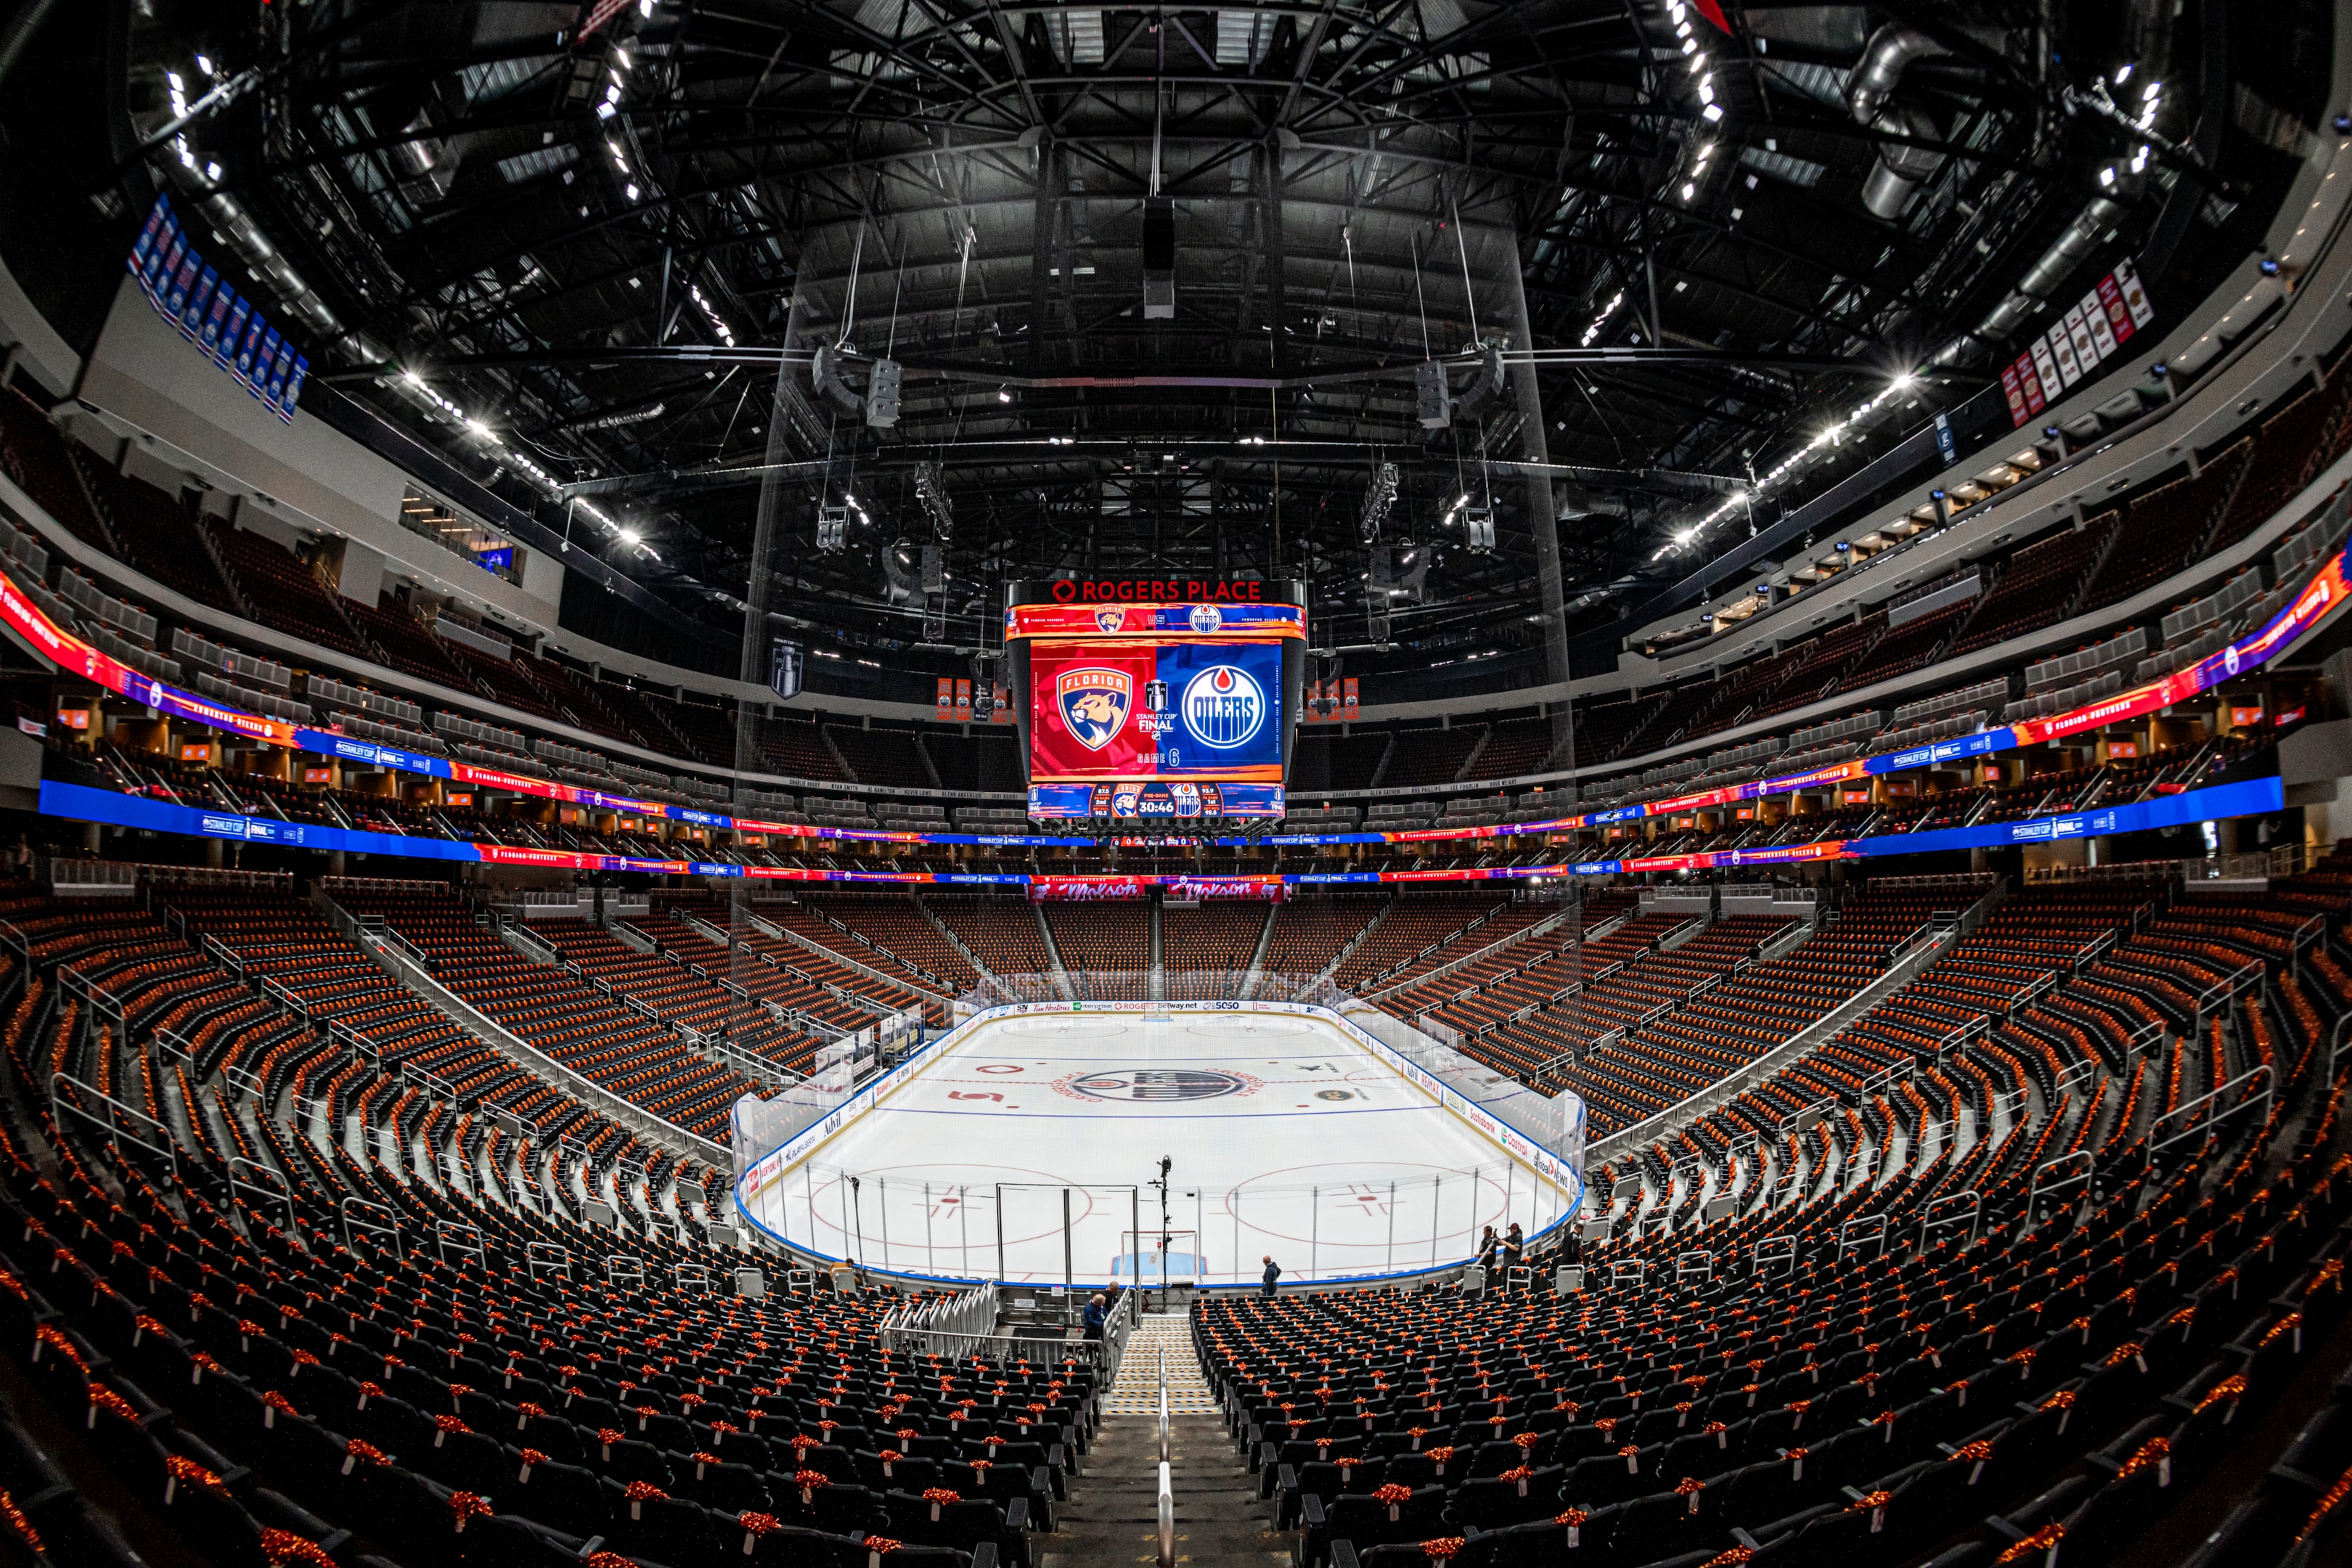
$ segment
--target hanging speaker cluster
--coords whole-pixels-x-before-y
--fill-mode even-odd
[[[812,362],[812,381],[817,393],[842,413],[855,416],[863,413],[863,398],[842,377],[843,362],[842,351],[835,345],[821,345],[815,350]]]
[[[871,362],[866,394],[862,395],[846,381],[847,355],[840,345],[819,345],[812,359],[812,379],[815,391],[842,414],[863,417],[867,426],[884,428],[894,427],[899,419],[903,367],[897,361],[884,357]]]
[[[870,374],[865,408],[866,422],[870,426],[886,428],[895,426],[899,418],[902,367],[898,362],[885,358],[875,362]]]
[[[1146,320],[1172,320],[1175,314],[1175,229],[1172,201],[1165,197],[1148,197],[1143,206],[1142,266],[1144,290],[1142,317]]]
[[[1496,402],[1507,382],[1499,345],[1482,343],[1468,383],[1457,399],[1448,383],[1446,364],[1436,360],[1425,361],[1415,367],[1415,417],[1422,428],[1432,431],[1443,429],[1457,419],[1476,422]]]
[[[1444,428],[1450,424],[1452,416],[1452,398],[1444,365],[1433,360],[1422,362],[1415,369],[1415,404],[1417,422],[1423,428],[1433,431]]]
[[[1456,418],[1475,422],[1496,402],[1505,385],[1505,374],[1498,345],[1483,344],[1480,358],[1474,370],[1470,384],[1456,402],[1454,412]]]

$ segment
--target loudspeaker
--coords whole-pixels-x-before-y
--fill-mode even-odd
[[[1175,314],[1174,268],[1175,261],[1175,238],[1172,201],[1164,197],[1149,197],[1143,205],[1142,268],[1144,286],[1143,319],[1150,320],[1171,320]]]

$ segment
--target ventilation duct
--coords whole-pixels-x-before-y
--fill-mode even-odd
[[[165,158],[159,162],[217,233],[239,257],[248,272],[275,294],[281,306],[300,319],[319,342],[321,352],[331,351],[347,363],[372,366],[391,364],[392,353],[364,334],[347,330],[326,302],[316,293],[234,198],[226,195],[176,159]]]
[[[1948,56],[1951,51],[1921,30],[1891,22],[1873,35],[1847,79],[1846,93],[1850,110],[1857,123],[1881,135],[1928,139],[1938,137],[1940,129],[1923,109],[1893,103],[1892,94],[1908,68],[1918,59]],[[1914,192],[1943,165],[1943,154],[1902,144],[1881,144],[1875,163],[1864,184],[1862,199],[1867,210],[1887,221],[1898,217]]]
[[[399,177],[399,192],[413,206],[423,207],[436,204],[446,196],[455,180],[458,161],[448,142],[436,133],[426,113],[421,109],[402,132],[415,139],[392,145],[387,154]]]
[[[2005,296],[1972,330],[1958,336],[1928,357],[1927,363],[1953,365],[2008,339],[2036,310],[2048,304],[2060,287],[2095,254],[2107,232],[2126,216],[2128,209],[2120,202],[2104,195],[2093,197]],[[2124,32],[2143,51],[2135,62],[2135,75],[2143,79],[2161,79],[2169,68],[2171,0],[2134,0],[2125,20]]]
[[[1790,45],[1837,58],[1855,53],[1863,49],[1869,32],[1867,10],[1862,6],[1801,5],[1745,11],[1743,20],[1749,33],[1778,45]]]

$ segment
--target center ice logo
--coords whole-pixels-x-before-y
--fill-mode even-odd
[[[1180,705],[1186,728],[1202,743],[1215,750],[1232,750],[1246,744],[1265,723],[1268,703],[1257,679],[1238,667],[1223,663],[1202,669],[1186,684]]]
[[[1210,1069],[1142,1068],[1097,1071],[1065,1080],[1068,1091],[1085,1098],[1115,1102],[1156,1103],[1205,1100],[1247,1091],[1256,1087],[1255,1082],[1240,1075]]]
[[[1132,683],[1128,672],[1090,667],[1063,672],[1057,679],[1057,703],[1066,729],[1074,738],[1091,750],[1101,751],[1115,739],[1126,722],[1131,707]]]

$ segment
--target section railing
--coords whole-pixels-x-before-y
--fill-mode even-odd
[[[1909,983],[1979,924],[2000,901],[2005,883],[1996,879],[1989,887],[1979,885],[1977,900],[1955,921],[1928,923],[1897,946],[1885,973],[1851,997],[1767,1053],[1698,1091],[1645,1119],[1591,1142],[1588,1157],[1597,1161],[1610,1160],[1649,1144],[1721,1109],[1787,1067],[1821,1047]]]
[[[730,1154],[724,1146],[676,1125],[564,1065],[463,1000],[422,966],[420,952],[393,931],[366,930],[341,904],[321,896],[318,906],[342,935],[354,942],[393,976],[495,1049],[646,1141],[715,1167],[725,1168]]]

